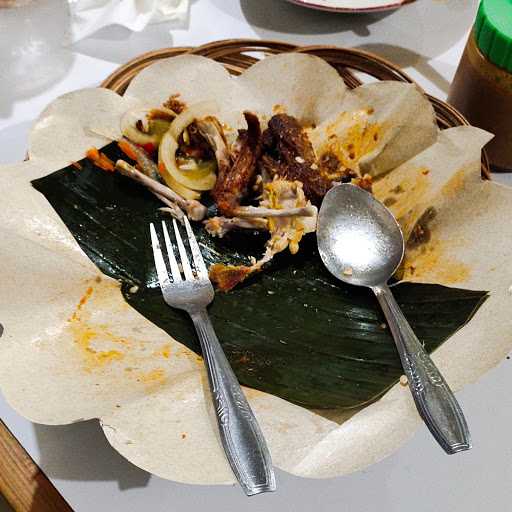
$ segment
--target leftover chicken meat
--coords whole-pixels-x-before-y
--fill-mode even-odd
[[[308,127],[302,126],[297,118],[282,112],[275,114],[269,119],[248,111],[243,113],[246,127],[235,132],[220,122],[215,102],[204,102],[188,106],[175,94],[160,108],[136,108],[125,113],[121,121],[122,138],[118,142],[119,147],[127,158],[112,162],[102,153],[91,147],[86,156],[105,171],[115,170],[143,185],[163,203],[161,210],[180,220],[186,215],[193,221],[202,222],[210,236],[224,237],[234,230],[251,230],[269,233],[269,237],[259,258],[252,258],[249,264],[237,266],[215,264],[210,267],[210,277],[220,291],[228,291],[259,270],[277,254],[288,249],[291,254],[297,254],[303,236],[316,230],[317,209],[328,189],[341,182],[350,182],[371,191],[371,177],[361,175],[355,161],[353,169],[345,167],[335,154],[327,152],[317,155],[308,135]],[[207,218],[209,210],[201,201],[203,194],[209,194],[216,206],[216,214]]]

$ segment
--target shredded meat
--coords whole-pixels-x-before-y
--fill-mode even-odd
[[[372,186],[373,188],[373,182],[372,177],[368,174],[366,174],[362,177],[355,178],[351,180],[351,183],[371,193],[373,193]]]
[[[229,291],[246,279],[251,274],[254,272],[253,267],[247,266],[234,266],[230,265],[214,264],[209,268],[209,277],[219,291],[225,292]]]
[[[309,165],[313,164],[315,160],[315,154],[312,146],[306,134],[296,119],[290,115],[284,114],[277,114],[272,117],[268,124],[268,129],[264,131],[263,142],[265,149],[269,149],[271,153],[288,163],[295,160],[297,158],[302,159]]]
[[[330,180],[345,183],[350,183],[352,179],[357,177],[358,175],[353,169],[344,167],[337,155],[331,152],[325,152],[319,159],[318,165],[320,173],[326,178]]]
[[[431,207],[425,211],[423,215],[419,218],[411,233],[407,243],[407,248],[414,248],[429,242],[431,238],[431,230],[429,226],[432,221],[435,217],[436,213],[435,209]]]
[[[299,243],[304,234],[315,231],[317,219],[317,209],[306,198],[303,189],[302,183],[297,181],[293,182],[275,178],[272,182],[265,185],[261,206],[288,211],[301,207],[305,210],[310,210],[309,216],[297,216],[275,217],[268,219],[269,229],[272,238],[267,242],[267,252],[273,255],[288,248],[291,254],[297,254],[299,247]]]
[[[210,144],[200,131],[196,121],[195,121],[187,127],[189,138],[188,143],[185,143],[183,134],[181,134],[178,142],[179,144],[179,148],[177,152],[177,156],[183,156],[199,160],[214,160],[214,153]]]
[[[347,168],[343,172],[339,174],[338,180],[342,182],[343,183],[350,183],[353,178],[354,180],[358,176],[356,172],[351,169]]]
[[[219,173],[225,172],[226,168],[229,167],[230,163],[229,151],[223,129],[217,118],[210,116],[204,119],[195,122],[200,133],[208,142],[215,154]]]
[[[315,162],[315,153],[306,133],[295,118],[286,114],[277,114],[270,119],[268,126],[263,135],[263,155],[260,161],[260,172],[269,178],[274,176],[291,181],[300,181],[303,185],[306,197],[316,204],[320,203],[322,198],[331,186],[331,181],[320,173]]]
[[[236,266],[217,264],[210,267],[209,277],[220,291],[228,291],[244,280],[250,275],[260,271],[266,263],[271,261],[274,255],[288,248],[291,254],[296,254],[299,249],[299,243],[304,235],[315,231],[317,218],[317,211],[305,197],[301,183],[297,181],[292,182],[276,178],[265,186],[263,192],[262,207],[277,211],[291,211],[298,208],[311,209],[311,213],[307,210],[308,216],[291,216],[269,217],[266,222],[271,238],[267,241],[264,254],[259,260],[255,261],[249,266],[244,265]]]
[[[221,238],[234,229],[241,229],[264,230],[268,229],[268,223],[267,219],[258,217],[246,218],[233,217],[229,218],[216,216],[217,217],[212,217],[204,221],[205,228],[210,235]]]
[[[337,172],[339,167],[340,167],[341,163],[336,155],[332,153],[325,153],[319,160],[319,167],[322,172],[326,174],[333,174]]]
[[[179,99],[180,94],[173,94],[163,103],[163,107],[168,108],[172,110],[176,113],[178,114],[182,113],[185,109],[186,108],[186,104],[180,100]]]
[[[212,195],[221,213],[228,216],[235,214],[235,209],[239,206],[241,201],[247,194],[254,181],[256,174],[256,165],[261,153],[261,133],[260,124],[257,116],[249,112],[244,112],[244,116],[247,122],[248,128],[245,130],[239,130],[238,138],[235,144],[235,150],[232,157],[232,165],[223,169],[219,168],[216,184],[212,191]]]

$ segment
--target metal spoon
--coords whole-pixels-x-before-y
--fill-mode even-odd
[[[387,284],[402,260],[405,248],[402,232],[392,213],[369,193],[356,186],[345,184],[334,187],[326,194],[319,212],[317,234],[319,253],[328,270],[337,278],[347,283],[372,288],[384,312],[393,335],[408,382],[419,413],[432,434],[446,452],[451,454],[471,448],[471,438],[463,413],[451,390],[416,336],[396,302]]]

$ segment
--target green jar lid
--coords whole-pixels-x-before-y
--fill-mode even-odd
[[[475,36],[477,45],[481,51],[493,64],[512,73],[512,0],[482,0],[478,12],[475,24]]]

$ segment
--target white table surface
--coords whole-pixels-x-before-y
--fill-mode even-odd
[[[500,366],[460,393],[459,397],[471,426],[474,443],[472,451],[448,457],[435,445],[425,428],[421,428],[413,439],[397,453],[365,471],[342,478],[323,480],[303,480],[278,471],[279,492],[246,499],[237,487],[190,486],[166,481],[150,475],[130,464],[109,446],[95,421],[59,427],[35,425],[20,417],[0,398],[0,416],[76,511],[211,511],[314,511],[457,512],[504,512],[512,508],[512,447],[508,440],[512,418],[512,400],[509,390],[512,384],[512,361],[504,361]],[[477,0],[420,0],[395,12],[367,15],[336,15],[308,10],[276,0],[197,0],[192,2],[190,23],[187,29],[170,31],[166,24],[149,26],[141,33],[132,33],[121,27],[107,28],[70,47],[62,48],[57,45],[65,40],[68,20],[66,4],[63,0],[38,0],[38,21],[33,21],[28,11],[14,19],[11,11],[0,11],[0,164],[18,161],[24,157],[28,131],[33,120],[46,104],[61,94],[78,88],[96,85],[120,64],[142,52],[163,47],[200,44],[218,39],[242,37],[275,39],[302,44],[332,44],[370,49],[399,64],[428,91],[440,97],[445,97],[476,11]],[[27,42],[27,33],[19,28],[31,27],[34,40]],[[41,53],[37,58],[30,58],[30,52]],[[499,180],[512,182],[506,175]]]

